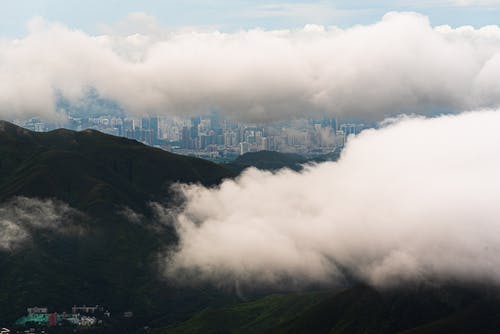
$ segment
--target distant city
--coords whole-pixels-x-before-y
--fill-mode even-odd
[[[313,157],[330,153],[344,146],[348,136],[358,133],[369,126],[359,122],[343,122],[333,118],[313,119],[303,119],[291,121],[265,124],[250,124],[221,119],[214,113],[209,115],[187,118],[161,116],[139,117],[108,115],[89,117],[79,117],[69,116],[67,122],[61,123],[45,122],[37,118],[33,118],[26,120],[12,120],[16,124],[36,132],[45,132],[61,127],[79,131],[86,129],[93,129],[109,134],[134,139],[148,145],[158,147],[164,150],[184,155],[194,156],[220,162],[229,161],[245,153],[266,150],[299,154],[309,157]]]
[[[302,119],[261,124],[238,122],[220,117],[215,111],[206,115],[187,118],[172,116],[157,116],[137,117],[131,116],[116,103],[100,97],[94,90],[90,90],[79,102],[71,102],[60,95],[55,106],[65,121],[57,122],[35,118],[10,120],[15,124],[33,131],[41,132],[50,131],[61,127],[79,131],[87,129],[93,129],[109,134],[128,138],[175,153],[198,157],[219,162],[228,162],[245,153],[266,150],[300,154],[310,158],[330,153],[343,147],[348,137],[374,125],[358,121],[324,117],[320,119]]]
[[[72,102],[59,95],[55,107],[65,122],[52,122],[37,118],[10,120],[15,124],[34,131],[41,132],[50,131],[61,127],[79,131],[87,129],[93,129],[109,134],[134,139],[148,145],[179,154],[198,157],[218,162],[228,162],[245,153],[265,150],[289,153],[297,153],[309,158],[327,154],[343,147],[348,137],[357,134],[363,130],[375,126],[358,120],[341,120],[337,118],[303,119],[269,123],[244,123],[222,118],[214,111],[202,116],[187,118],[172,116],[157,116],[137,117],[131,116],[118,104],[102,97],[94,90],[89,90],[83,99],[77,102]]]

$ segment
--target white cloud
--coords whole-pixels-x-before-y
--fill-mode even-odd
[[[467,109],[498,106],[500,102],[500,28],[495,26],[481,29],[432,27],[426,17],[412,13],[389,13],[377,24],[343,29],[308,25],[305,29],[273,31],[253,30],[225,34],[218,32],[170,32],[124,35],[120,34],[93,36],[39,19],[30,23],[30,33],[24,39],[0,41],[0,117],[20,117],[30,115],[55,116],[54,104],[56,91],[73,100],[81,99],[88,87],[93,87],[104,97],[117,101],[131,113],[145,113],[196,114],[214,108],[231,117],[243,119],[262,120],[326,114],[381,118],[388,114],[404,112],[425,113],[432,109]],[[150,22],[150,18],[141,16],[139,21]]]
[[[185,281],[207,280],[217,284],[231,284],[235,282],[257,286],[264,284],[321,282],[337,283],[343,280],[345,272],[372,285],[383,286],[414,280],[437,283],[449,280],[490,282],[500,285],[500,173],[500,134],[498,130],[500,111],[483,111],[430,119],[418,118],[404,118],[381,129],[365,131],[349,142],[338,163],[329,162],[309,167],[299,174],[285,169],[275,174],[251,169],[236,180],[227,180],[219,188],[205,188],[201,186],[180,186],[180,192],[186,199],[185,207],[177,216],[176,226],[180,239],[180,247],[169,258],[167,274]]]
[[[73,100],[81,99],[88,87],[93,87],[104,97],[115,100],[132,113],[146,113],[195,114],[214,107],[230,117],[253,120],[280,119],[291,117],[326,114],[381,118],[389,114],[408,112],[424,113],[434,109],[457,110],[497,106],[500,102],[499,80],[500,76],[500,28],[492,26],[481,29],[432,27],[426,17],[411,13],[389,13],[377,24],[346,29],[311,26],[298,30],[267,31],[253,30],[227,34],[216,32],[188,32],[90,36],[57,24],[51,24],[39,19],[31,22],[29,36],[19,40],[0,41],[0,116],[7,117],[35,114],[55,116],[54,103],[56,91]],[[149,23],[151,18],[140,16],[139,21]]]

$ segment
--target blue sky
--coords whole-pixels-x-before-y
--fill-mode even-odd
[[[273,1],[217,0],[187,0],[183,1],[151,0],[0,0],[2,5],[0,16],[0,35],[5,36],[21,36],[25,34],[26,24],[31,18],[40,16],[52,21],[57,21],[92,34],[100,32],[100,27],[104,24],[112,24],[121,20],[130,12],[143,12],[156,17],[161,24],[170,28],[190,26],[210,27],[225,31],[231,31],[259,27],[266,29],[300,27],[307,23],[313,23],[346,27],[358,24],[365,24],[377,21],[388,11],[416,11],[429,16],[433,25],[448,24],[453,26],[472,25],[476,27],[500,23],[500,1],[494,0],[399,0],[374,1],[362,0],[340,1],[311,1],[277,0]]]

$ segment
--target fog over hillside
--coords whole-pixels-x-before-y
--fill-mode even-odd
[[[342,282],[346,273],[374,286],[388,286],[411,281],[438,283],[452,281],[500,284],[500,208],[497,201],[500,196],[500,136],[498,131],[499,111],[480,111],[436,118],[404,117],[387,123],[382,129],[366,131],[350,140],[338,162],[328,162],[310,166],[301,172],[284,170],[274,173],[251,169],[235,180],[227,180],[218,188],[181,185],[178,190],[186,199],[186,205],[176,216],[176,228],[180,238],[180,247],[164,261],[171,263],[165,274],[173,278],[209,281],[218,284],[250,283],[253,287],[286,282],[292,285],[317,282],[331,284]]]
[[[32,233],[36,231],[45,231],[50,233],[63,234],[81,234],[85,231],[78,226],[76,218],[83,218],[81,213],[62,202],[48,199],[41,200],[41,199],[22,197],[15,197],[7,201],[3,202],[0,206],[0,251],[14,251],[30,242]]]
[[[390,12],[374,25],[360,25],[345,29],[310,25],[300,29],[269,31],[258,29],[226,33],[215,31],[167,31],[146,14],[134,14],[117,29],[109,26],[105,34],[95,36],[41,19],[30,21],[28,34],[21,39],[0,39],[0,118],[34,116],[56,118],[62,115],[55,107],[57,97],[62,96],[77,104],[92,88],[102,97],[115,101],[131,114],[168,114],[191,115],[216,110],[224,116],[242,120],[259,121],[326,115],[354,116],[381,120],[388,115],[403,113],[423,113],[474,109],[498,106],[500,101],[500,27],[488,26],[478,29],[468,27],[432,26],[427,18],[419,14]],[[148,28],[141,33],[132,33],[125,27],[138,20]]]

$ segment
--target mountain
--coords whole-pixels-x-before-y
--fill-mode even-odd
[[[326,298],[329,294],[322,292],[310,292],[306,293],[272,294],[252,301],[238,303],[222,307],[205,309],[183,323],[156,330],[154,334],[169,334],[174,333],[178,334],[197,333],[263,333],[281,324],[286,323],[298,317],[306,310],[317,304],[320,301]]]
[[[155,334],[212,333],[273,333],[348,334],[352,333],[417,334],[444,333],[497,333],[500,326],[500,300],[496,291],[481,290],[476,287],[459,287],[453,286],[431,287],[401,287],[389,290],[378,290],[365,286],[354,286],[340,291],[328,291],[311,293],[272,295],[252,301],[216,308],[208,308],[182,323],[157,330]]]
[[[22,246],[3,250],[1,241],[5,239],[5,217],[0,217],[0,226],[4,239],[0,234],[0,325],[7,325],[23,314],[28,306],[47,306],[52,309],[67,309],[75,304],[105,305],[115,312],[133,310],[138,325],[157,319],[167,323],[174,319],[181,318],[211,303],[220,303],[224,298],[219,292],[209,288],[183,289],[171,286],[160,274],[161,264],[158,255],[176,242],[176,236],[170,227],[157,224],[149,204],[152,200],[171,205],[173,197],[169,192],[170,185],[177,182],[213,185],[234,174],[226,168],[204,160],[177,155],[144,145],[136,141],[112,136],[91,130],[78,132],[61,129],[45,133],[32,132],[0,120],[0,213],[25,216],[14,217],[12,222],[21,224],[29,234]],[[63,233],[51,227],[43,215],[52,216],[55,211],[46,205],[64,208],[66,204],[77,213],[63,215],[58,223],[66,227]],[[50,198],[52,202],[39,202]],[[133,216],[129,219],[123,211]],[[27,219],[37,220],[28,224]],[[37,199],[34,205],[28,203]]]
[[[241,155],[233,161],[225,165],[228,168],[237,173],[241,173],[245,169],[249,167],[253,167],[264,170],[277,170],[283,168],[289,168],[297,171],[302,169],[302,164],[304,164],[308,161],[307,158],[301,155],[292,153],[283,153],[271,151],[260,151],[258,152],[249,152]]]
[[[302,164],[306,163],[308,159],[301,155],[290,153],[283,153],[272,151],[261,151],[257,152],[251,152],[243,154],[230,163],[229,163],[224,166],[236,173],[240,173],[245,169],[249,167],[254,167],[263,170],[277,170],[283,168],[289,168],[297,171],[302,169]]]
[[[275,171],[284,168],[288,168],[297,171],[303,170],[303,165],[309,163],[318,163],[328,161],[336,161],[340,155],[340,149],[337,149],[329,154],[319,155],[312,158],[307,158],[301,155],[293,153],[284,153],[273,151],[268,151],[248,152],[238,157],[231,162],[224,165],[227,168],[238,174],[242,172],[245,168],[254,167],[261,170]]]
[[[60,129],[45,133],[36,133],[16,126],[8,122],[0,121],[0,201],[16,196],[57,198],[66,202],[72,206],[98,216],[112,209],[117,205],[145,211],[147,201],[164,199],[171,185],[176,182],[214,185],[223,179],[234,175],[231,171],[209,161],[174,154],[144,145],[134,140],[109,135],[93,130],[77,132],[64,129]]]

